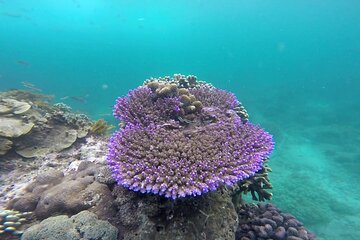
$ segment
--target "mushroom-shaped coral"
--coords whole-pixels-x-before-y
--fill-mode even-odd
[[[156,89],[148,86],[143,86],[129,92],[128,96],[118,99],[114,108],[114,115],[125,122],[125,127],[121,128],[112,136],[109,146],[108,162],[118,183],[134,191],[152,193],[175,199],[180,197],[200,195],[209,191],[216,190],[221,184],[232,185],[241,180],[247,179],[261,169],[264,161],[271,154],[273,147],[273,143],[271,135],[258,126],[243,121],[233,108],[240,105],[234,94],[207,85],[202,85],[198,88],[187,88],[192,95],[186,95],[192,98],[191,102],[201,106],[195,111],[184,111],[182,107],[196,106],[184,104],[177,94],[186,94],[184,90],[174,89],[174,96],[157,94]]]

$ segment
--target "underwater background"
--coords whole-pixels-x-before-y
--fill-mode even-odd
[[[94,119],[104,118],[112,123],[117,124],[111,114],[116,98],[141,84],[145,79],[178,73],[195,75],[201,80],[205,80],[218,87],[235,93],[250,115],[250,120],[261,125],[275,136],[276,149],[269,163],[274,172],[270,175],[273,186],[273,202],[285,212],[291,212],[321,239],[360,239],[360,94],[360,2],[351,0],[313,1],[247,1],[239,0],[219,1],[207,0],[166,1],[54,0],[0,0],[0,92],[11,88],[39,90],[55,96],[55,102],[64,102],[75,110],[86,113]]]

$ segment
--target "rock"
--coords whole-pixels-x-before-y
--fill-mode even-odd
[[[58,104],[50,105],[46,100],[51,100],[50,96],[35,94],[29,92],[16,90],[14,91],[0,92],[0,137],[4,137],[13,142],[12,146],[19,155],[26,158],[31,158],[45,155],[52,152],[58,152],[71,146],[79,138],[86,137],[92,124],[91,120],[85,115],[72,112],[70,108],[63,104]],[[8,150],[4,150],[10,146],[8,141],[6,147],[0,147],[0,155],[4,155]]]
[[[76,227],[80,233],[82,237],[82,239],[101,239],[105,240],[107,239],[111,240],[113,239],[117,239],[118,231],[116,228],[106,221],[100,220],[98,220],[96,215],[95,214],[88,211],[83,211],[78,214],[74,216],[71,217],[72,220],[77,227]]]
[[[78,138],[83,138],[87,136],[89,132],[89,127],[84,126],[86,127],[82,127],[78,129],[77,130],[77,134]]]
[[[123,239],[128,240],[177,239],[181,240],[194,239],[214,239],[231,240],[235,239],[235,233],[238,222],[238,218],[229,193],[221,190],[209,193],[203,196],[191,198],[185,198],[178,201],[174,201],[170,199],[165,199],[161,197],[147,194],[141,194],[130,191],[120,186],[115,186],[113,193],[116,196],[115,203],[118,209],[117,219],[120,219],[119,228],[124,229],[121,233]]]
[[[108,166],[102,166],[104,167],[100,167],[97,175],[96,176],[96,180],[101,183],[107,184],[109,184],[107,185],[116,183],[116,180],[112,177],[112,173],[110,167]]]
[[[37,204],[39,200],[39,195],[37,195],[33,193],[28,193],[26,197],[24,198],[20,198],[13,204],[13,208],[19,211],[27,212],[28,211],[33,211],[36,207]],[[11,202],[8,204],[12,204]]]
[[[35,123],[26,123],[19,119],[6,117],[1,117],[0,115],[0,136],[11,138],[16,138],[23,135],[28,133],[33,128],[34,124]]]
[[[11,107],[1,104],[0,105],[0,114],[4,114],[11,113],[12,109]]]
[[[0,156],[5,155],[12,147],[13,142],[8,139],[0,137]]]
[[[24,195],[15,199],[9,203],[8,208],[12,208],[18,210],[34,211],[35,216],[39,219],[44,219],[57,214],[76,214],[83,210],[88,210],[97,214],[100,219],[109,219],[115,214],[115,210],[113,206],[113,198],[110,190],[107,185],[97,182],[96,179],[99,174],[101,167],[95,164],[91,163],[78,172],[65,176],[59,171],[53,170],[39,175],[35,181],[26,187]]]
[[[18,101],[14,99],[8,98],[4,98],[1,100],[2,102],[0,105],[0,113],[7,113],[11,112],[18,115],[18,114],[22,114],[28,111],[31,107],[30,103]]]
[[[16,143],[15,151],[20,155],[26,158],[30,158],[47,154],[51,152],[58,152],[71,146],[77,139],[77,131],[73,129],[69,129],[64,125],[55,125],[51,128],[37,128],[33,130],[31,134],[25,136],[19,139]]]
[[[2,100],[8,103],[12,104],[13,108],[13,113],[19,115],[17,114],[22,114],[28,111],[31,107],[31,105],[26,102],[22,102],[12,99],[4,99]]]
[[[21,240],[41,240],[45,239],[50,240],[57,240],[61,239],[74,240],[117,240],[118,230],[107,221],[99,220],[96,215],[88,211],[83,211],[78,214],[73,216],[70,219],[67,215],[62,215],[48,218],[44,220],[40,223],[32,226],[26,230],[22,236]]]
[[[36,208],[35,213],[38,218],[43,219],[50,216],[55,213],[63,213],[72,214],[77,213],[83,210],[88,209],[97,204],[101,200],[101,196],[106,195],[111,195],[109,189],[104,185],[102,185],[94,181],[93,177],[89,176],[83,178],[65,181],[45,191],[42,195],[38,203]]]

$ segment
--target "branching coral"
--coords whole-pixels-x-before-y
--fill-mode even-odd
[[[189,90],[191,94],[192,94],[206,107],[217,107],[223,110],[233,109],[239,105],[239,103],[235,95],[232,93],[219,89],[209,86],[200,86],[202,87],[194,88]]]
[[[209,191],[216,190],[221,184],[232,185],[253,175],[262,168],[263,162],[271,154],[273,147],[272,136],[259,127],[244,121],[235,108],[240,105],[234,94],[213,87],[207,84],[196,85],[196,78],[192,76],[186,78],[176,75],[173,79],[169,78],[149,81],[143,86],[129,92],[128,96],[119,98],[114,108],[114,115],[125,122],[125,127],[121,128],[112,136],[109,146],[108,162],[112,169],[114,178],[122,185],[132,190],[136,191],[152,193],[175,199],[180,197],[200,195]],[[188,79],[188,85],[180,85],[181,79]]]
[[[271,189],[272,189],[272,186],[268,177],[268,173],[272,171],[271,170],[266,164],[264,164],[261,169],[257,172],[250,178],[245,180],[238,183],[240,192],[246,194],[250,191],[253,200],[260,201],[270,200],[272,198],[272,194],[266,190]]]
[[[143,86],[129,92],[126,97],[121,97],[117,99],[116,104],[113,111],[114,116],[126,123],[139,124],[146,126],[152,123],[157,123],[170,120],[179,110],[180,102],[176,97],[157,98],[157,96],[148,86]]]

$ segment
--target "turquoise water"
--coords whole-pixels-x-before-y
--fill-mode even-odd
[[[270,163],[273,170],[271,177],[274,188],[273,202],[285,211],[291,212],[322,239],[360,239],[360,148],[360,32],[360,2],[339,0],[325,1],[234,1],[170,1],[50,0],[0,0],[0,91],[12,88],[24,88],[21,82],[30,82],[47,94],[54,94],[56,102],[63,101],[77,110],[85,112],[95,119],[104,118],[112,122],[111,109],[116,97],[139,85],[147,78],[168,75],[175,73],[194,74],[218,87],[234,92],[247,109],[253,122],[259,123],[274,134],[277,145]],[[74,96],[82,101],[73,100]]]

